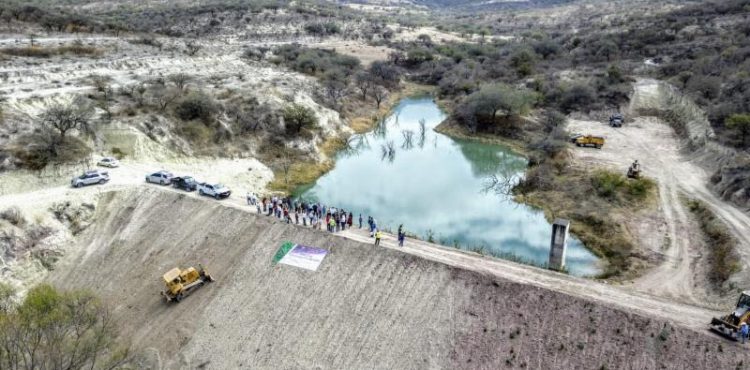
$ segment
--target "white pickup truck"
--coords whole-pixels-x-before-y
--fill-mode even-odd
[[[221,184],[210,184],[205,182],[197,184],[197,189],[200,195],[211,196],[217,199],[221,199],[229,197],[231,193],[230,189],[225,186]]]

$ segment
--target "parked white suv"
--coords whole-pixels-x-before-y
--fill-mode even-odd
[[[173,177],[173,174],[167,171],[162,170],[148,175],[145,177],[146,182],[159,184],[164,185],[170,184]]]
[[[221,184],[217,184],[199,183],[198,186],[198,191],[200,195],[212,196],[217,199],[220,199],[229,197],[231,193],[230,189],[225,186]]]
[[[81,175],[73,178],[71,182],[71,186],[78,188],[86,185],[99,184],[104,184],[110,180],[109,174],[105,171],[94,170],[90,170],[85,172]]]
[[[112,157],[103,157],[97,164],[97,165],[105,167],[114,168],[119,167],[119,162],[116,158]]]

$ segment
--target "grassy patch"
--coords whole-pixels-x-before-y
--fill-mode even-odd
[[[651,194],[654,194],[655,184],[653,180],[643,177],[639,179],[629,179],[622,174],[606,170],[598,170],[593,173],[591,180],[592,185],[599,197],[622,203],[632,202],[633,201],[640,202],[648,199]]]
[[[263,155],[265,163],[269,163],[274,172],[274,178],[267,186],[269,190],[283,192],[289,194],[300,186],[312,183],[334,167],[335,163],[333,157],[337,151],[343,148],[346,144],[346,139],[339,137],[334,137],[325,141],[320,145],[320,149],[326,158],[322,162],[318,162],[299,153],[293,153],[282,145],[265,145],[261,151]]]
[[[596,171],[592,173],[566,166],[559,158],[556,162],[552,160],[531,167],[527,173],[526,179],[514,189],[518,201],[526,203],[543,210],[547,219],[563,218],[571,221],[571,231],[589,249],[597,256],[606,260],[608,264],[599,278],[609,278],[623,275],[632,269],[634,245],[632,236],[624,224],[624,220],[643,209],[653,206],[657,188],[651,179],[632,180],[618,174],[606,171]]]
[[[724,223],[702,202],[698,200],[692,199],[687,201],[688,208],[696,217],[699,223],[710,251],[709,258],[710,267],[709,272],[709,278],[715,283],[720,284],[724,282],[733,274],[740,270],[737,254],[735,248],[737,243]]]
[[[295,190],[299,186],[311,183],[321,176],[332,169],[333,165],[332,161],[328,161],[321,163],[313,161],[304,161],[295,163],[290,166],[288,173],[285,174],[283,170],[274,170],[274,178],[267,186],[269,190],[282,192],[288,194]]]

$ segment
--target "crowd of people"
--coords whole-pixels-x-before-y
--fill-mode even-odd
[[[247,205],[256,207],[257,213],[278,218],[289,224],[296,224],[321,230],[325,229],[329,232],[333,233],[352,228],[355,224],[354,212],[339,208],[327,206],[318,202],[309,202],[297,200],[290,197],[273,196],[260,198],[257,194],[248,192],[246,196]],[[375,246],[379,246],[382,234],[375,219],[367,215],[367,225],[370,235],[375,241]],[[398,229],[398,243],[402,248],[406,236],[402,224]],[[363,217],[361,212],[356,219],[356,224],[360,230],[363,226]]]

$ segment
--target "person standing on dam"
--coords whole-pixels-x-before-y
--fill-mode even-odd
[[[362,222],[363,220],[361,212],[359,215],[358,221],[359,225],[359,229],[363,228],[362,227]]]
[[[380,230],[376,230],[375,233],[375,244],[374,244],[376,247],[380,245],[380,242],[382,235]]]
[[[750,326],[748,326],[748,324],[743,322],[741,325],[740,330],[740,335],[742,339],[742,344],[746,344],[745,343],[748,338],[749,333],[750,335]]]

